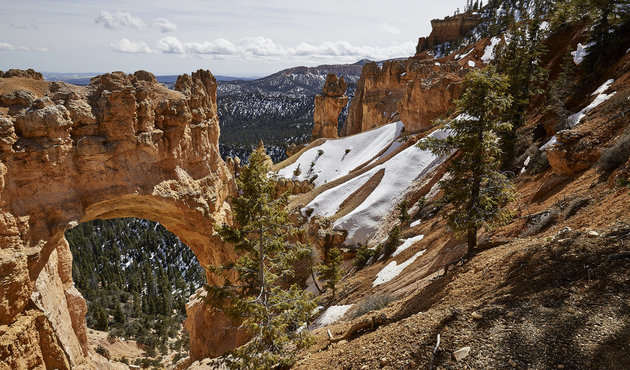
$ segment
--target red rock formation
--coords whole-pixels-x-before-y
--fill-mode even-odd
[[[345,96],[347,85],[342,77],[338,79],[335,74],[328,74],[323,89],[323,94],[315,95],[314,125],[312,135],[312,140],[320,138],[338,138],[338,118],[343,108],[347,105],[349,98]]]
[[[411,58],[407,60],[395,60],[386,62],[380,67],[375,63],[366,63],[349,109],[347,121],[341,131],[341,136],[356,134],[398,119],[402,120],[405,125],[405,130],[410,132],[421,131],[430,128],[433,120],[447,112],[453,105],[453,100],[459,96],[459,85],[467,69],[456,62],[445,62],[439,63],[432,60],[419,60]]]
[[[155,76],[141,70],[132,75],[116,72],[95,77],[89,86],[80,87],[58,82],[48,82],[22,78],[0,78],[0,360],[10,368],[65,368],[82,366],[86,361],[85,301],[71,284],[71,261],[63,232],[80,222],[117,217],[139,217],[160,222],[193,250],[201,265],[219,264],[231,254],[231,250],[210,234],[214,224],[230,220],[230,207],[224,200],[234,189],[232,175],[218,154],[219,128],[216,111],[216,81],[210,72],[201,70],[178,78],[175,90],[170,90],[155,81]],[[196,336],[191,337],[192,357],[220,354],[226,347],[214,331],[195,330]],[[221,327],[221,321],[206,324]]]
[[[437,45],[447,42],[451,42],[465,36],[468,32],[481,23],[481,16],[474,12],[469,12],[448,17],[441,19],[437,19],[431,20],[432,31],[428,37],[420,37],[416,48],[417,53],[420,53],[425,50],[430,49]]]

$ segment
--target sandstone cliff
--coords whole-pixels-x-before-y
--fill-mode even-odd
[[[482,17],[475,12],[469,12],[439,19],[431,20],[432,31],[428,37],[420,37],[416,49],[417,53],[420,53],[425,50],[430,49],[446,42],[452,42],[465,36],[470,31],[482,22]]]
[[[356,134],[398,119],[402,120],[405,125],[405,130],[411,132],[423,131],[430,128],[434,119],[444,114],[453,107],[453,100],[457,98],[459,93],[459,85],[469,66],[457,62],[449,61],[419,60],[411,58],[407,60],[394,60],[385,62],[379,67],[376,63],[370,62],[365,65],[353,99],[350,104],[347,121],[341,131],[341,136]]]
[[[320,138],[338,138],[338,121],[339,115],[350,99],[345,96],[347,85],[343,77],[337,78],[336,74],[328,74],[323,89],[322,94],[315,95],[314,123],[312,135],[312,140]]]
[[[158,221],[177,236],[193,250],[202,266],[219,263],[232,252],[211,235],[212,224],[230,219],[230,209],[225,200],[234,187],[231,173],[218,155],[219,127],[216,112],[216,82],[210,71],[201,71],[179,77],[174,90],[169,90],[157,82],[152,74],[140,70],[132,75],[116,72],[93,78],[89,86],[79,87],[63,83],[41,81],[37,75],[29,72],[5,74],[0,80],[0,274],[0,368],[71,367],[86,367],[85,301],[71,284],[71,259],[63,232],[81,222],[98,218],[137,217]],[[221,328],[224,321],[203,322],[191,338],[192,358],[226,349],[217,344],[225,338],[216,336],[213,330]]]

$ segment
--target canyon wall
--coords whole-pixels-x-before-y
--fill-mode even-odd
[[[414,58],[406,60],[395,60],[384,62],[381,66],[372,62],[365,65],[354,96],[350,104],[347,120],[341,131],[341,136],[347,136],[362,132],[399,119],[405,124],[405,130],[409,132],[423,131],[432,127],[432,121],[444,114],[453,107],[453,100],[459,96],[459,87],[468,67],[458,62],[450,61],[437,62],[432,59],[419,60]]]
[[[201,71],[179,77],[172,91],[157,82],[152,74],[141,70],[131,75],[116,72],[96,77],[85,87],[41,80],[38,75],[29,72],[5,74],[0,84],[0,368],[89,368],[85,330],[85,301],[73,285],[71,277],[71,256],[63,233],[83,221],[121,217],[139,217],[159,222],[191,248],[202,266],[220,263],[232,254],[231,250],[212,235],[213,224],[230,220],[230,209],[225,199],[235,190],[232,175],[218,153],[219,126],[216,111],[216,81],[209,71]],[[225,349],[226,335],[218,336],[215,331],[195,330],[193,322],[191,358],[218,354]],[[206,327],[221,328],[225,318],[215,317]]]
[[[425,50],[430,49],[446,42],[452,42],[467,35],[471,30],[481,23],[482,19],[480,15],[476,12],[469,12],[439,19],[431,20],[432,31],[428,37],[420,37],[416,49],[417,53],[420,53]]]

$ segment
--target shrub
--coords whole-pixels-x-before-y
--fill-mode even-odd
[[[410,218],[408,211],[408,203],[405,199],[398,204],[398,208],[400,213],[399,216],[399,220],[403,223],[409,220]]]
[[[383,248],[383,256],[386,258],[390,256],[397,248],[400,242],[400,238],[401,236],[400,231],[400,227],[397,225],[390,230],[387,240],[382,244]]]
[[[602,154],[598,164],[599,169],[603,172],[608,173],[613,171],[630,159],[630,130],[621,136],[611,147],[602,150]]]
[[[101,345],[98,345],[95,351],[97,353],[109,360],[110,358],[110,354],[108,350]]]
[[[350,309],[346,316],[351,320],[361,316],[367,313],[381,309],[385,307],[390,303],[395,300],[393,296],[387,294],[385,295],[377,295],[368,297],[363,300]]]
[[[324,151],[322,149],[318,149],[317,156],[319,157],[324,154]]]
[[[365,267],[371,258],[375,256],[375,250],[370,248],[366,245],[359,245],[354,262],[355,267],[359,270]]]
[[[346,154],[350,153],[351,149],[347,148],[346,150],[345,148],[345,154]]]
[[[294,171],[293,170],[293,175],[295,176],[299,176],[301,174],[300,165],[299,163],[298,165]]]

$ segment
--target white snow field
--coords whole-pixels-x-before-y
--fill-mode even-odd
[[[354,304],[348,305],[331,306],[322,313],[319,318],[316,319],[311,328],[318,328],[327,326],[339,320]]]
[[[377,275],[372,285],[374,287],[388,282],[392,280],[400,274],[403,270],[414,262],[419,257],[427,250],[421,250],[415,254],[410,258],[401,264],[399,266],[396,261],[392,261],[381,270]]]
[[[486,46],[484,50],[484,53],[481,59],[484,63],[488,63],[493,60],[495,59],[494,50],[495,48],[501,40],[501,38],[497,37],[492,37],[490,41],[490,45]]]
[[[315,186],[319,186],[346,175],[352,170],[369,161],[392,144],[401,132],[404,126],[402,122],[398,121],[363,133],[338,139],[329,139],[319,146],[309,149],[300,156],[296,162],[278,171],[278,176],[303,181],[318,176],[314,181]],[[300,173],[297,177],[294,173],[298,167]]]
[[[428,151],[421,150],[414,145],[407,148],[394,156],[387,161],[356,177],[346,182],[321,193],[302,209],[304,210],[313,209],[313,215],[329,217],[337,213],[341,204],[354,192],[362,186],[379,171],[384,170],[383,177],[372,193],[356,208],[334,222],[334,228],[348,230],[348,235],[344,244],[349,245],[360,243],[365,243],[375,231],[384,216],[391,212],[410,185],[417,179],[421,177],[438,165],[443,162],[444,158],[439,158]],[[437,130],[429,136],[443,138],[448,135],[444,130]]]
[[[364,176],[371,176],[383,168],[385,172],[383,178],[371,194],[357,207],[346,215],[335,221],[334,228],[349,231],[345,243],[349,245],[360,243],[365,243],[376,230],[382,219],[391,212],[414,181],[420,178],[444,161],[446,157],[437,157],[429,151],[421,150],[414,145],[407,148],[385,162],[368,171]],[[321,194],[305,208],[314,208],[314,213],[320,214],[313,204],[317,199],[322,204],[328,195],[332,195],[336,188],[332,188]],[[446,131],[438,130],[429,135],[432,137],[443,138],[447,136]],[[344,200],[329,199],[338,206]]]

